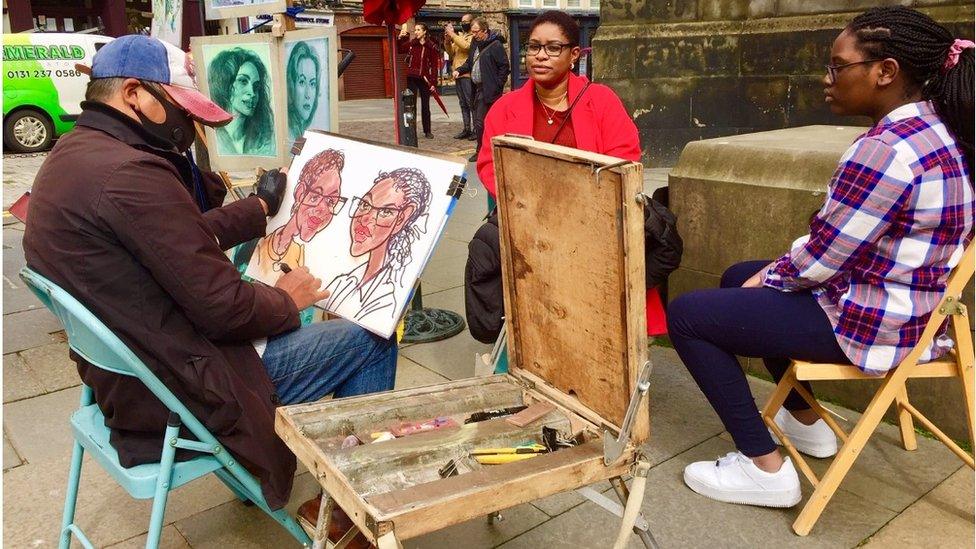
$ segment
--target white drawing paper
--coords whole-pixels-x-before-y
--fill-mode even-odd
[[[332,294],[321,305],[330,312],[352,321],[377,334],[388,337],[393,333],[407,305],[412,291],[447,221],[454,199],[448,192],[454,178],[463,174],[465,163],[358,141],[322,132],[307,131],[301,155],[295,156],[289,169],[286,195],[279,211],[269,222],[267,235],[259,241],[245,274],[272,286],[282,274],[281,263],[293,268],[306,266]]]

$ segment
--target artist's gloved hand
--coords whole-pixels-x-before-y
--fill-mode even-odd
[[[279,210],[284,196],[286,185],[286,173],[278,169],[273,169],[263,173],[260,177],[256,185],[256,195],[263,200],[267,207],[267,216],[274,216]]]

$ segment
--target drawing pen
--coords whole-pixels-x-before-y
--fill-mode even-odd
[[[291,269],[289,265],[285,263],[279,263],[280,268],[282,272],[286,274],[291,272]]]

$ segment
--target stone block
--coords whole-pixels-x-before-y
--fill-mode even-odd
[[[698,9],[698,0],[633,0],[635,19],[650,22],[666,22],[689,21],[696,20]]]
[[[789,85],[786,78],[770,77],[715,77],[704,79],[695,79],[697,84],[693,89],[691,107],[691,125],[699,127],[743,127],[774,128],[786,125],[789,93]]]
[[[600,79],[629,78],[634,75],[636,58],[636,43],[633,36],[606,36],[607,33],[600,33],[592,39],[594,74]]]
[[[666,128],[688,128],[691,124],[690,112],[692,95],[695,89],[697,79],[657,78],[651,79],[634,80],[630,96],[624,103],[639,129],[660,130]]]
[[[668,299],[673,300],[677,297],[689,291],[706,288],[718,288],[721,275],[701,272],[683,267],[680,267],[669,276]]]
[[[759,19],[773,16],[775,14],[776,4],[776,0],[750,0],[748,7],[748,19]]]
[[[719,127],[649,127],[641,121],[638,126],[642,152],[642,162],[654,166],[673,166],[686,144],[692,141],[697,141],[735,134],[740,130],[736,128]]]
[[[685,248],[682,267],[718,275],[731,264],[748,259],[775,258],[785,252],[792,241],[806,231],[809,218],[822,204],[826,188],[839,157],[858,133],[858,128],[811,127],[748,134],[689,143],[669,177],[671,208],[678,217]]]
[[[699,21],[710,21],[717,20],[722,21],[737,20],[741,20],[751,16],[752,6],[755,2],[751,0],[699,0]],[[765,2],[762,4],[770,4],[770,2]],[[757,6],[756,9],[763,9]]]
[[[637,39],[634,53],[636,57],[635,76],[641,78],[683,77],[726,75],[730,76],[738,74],[740,53],[738,35],[690,35],[682,37],[646,37]]]
[[[781,16],[799,15],[844,12],[860,12],[872,7],[901,5],[911,7],[913,0],[820,0],[813,2],[806,0],[780,0],[778,5],[777,14]]]
[[[784,32],[744,33],[739,38],[741,53],[741,70],[743,75],[821,75],[825,72],[824,65],[829,62],[831,45],[841,29],[834,29],[793,32]]]

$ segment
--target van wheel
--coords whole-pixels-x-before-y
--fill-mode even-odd
[[[7,147],[16,152],[23,153],[30,153],[43,151],[49,148],[53,139],[53,126],[45,115],[33,109],[24,109],[11,114],[4,122],[4,142]]]

